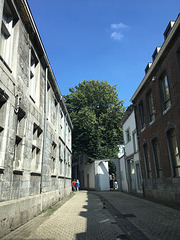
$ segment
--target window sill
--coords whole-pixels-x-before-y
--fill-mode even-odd
[[[4,129],[1,125],[0,127],[0,131],[1,133]]]
[[[13,174],[18,175],[23,175],[23,170],[18,170],[14,169],[13,172]]]
[[[51,178],[56,178],[56,175],[51,175]]]
[[[31,172],[30,175],[33,176],[41,176],[41,173],[37,172]]]
[[[4,64],[9,71],[11,74],[12,72],[12,70],[11,69],[1,55],[0,54],[0,59]]]
[[[150,122],[149,121],[149,126],[151,126],[155,121],[155,119],[153,120]]]
[[[141,129],[141,133],[142,132],[147,128],[145,127]]]
[[[171,108],[171,106],[169,107],[165,110],[163,111],[163,115],[165,115]]]
[[[0,167],[0,174],[4,174],[4,168]]]
[[[30,99],[35,103],[36,103],[34,99],[31,95],[29,95]]]

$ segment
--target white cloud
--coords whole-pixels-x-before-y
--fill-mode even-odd
[[[111,24],[111,29],[117,29],[115,30],[119,29],[124,30],[124,29],[128,29],[129,27],[129,26],[122,23],[117,23],[119,24]]]
[[[124,30],[130,29],[129,28],[129,26],[122,23],[118,23],[116,24],[112,24],[110,25],[111,33],[110,37],[117,41],[121,41],[124,36]]]
[[[123,38],[123,34],[120,32],[112,32],[111,34],[111,38],[115,39],[113,40],[118,40],[119,41]]]

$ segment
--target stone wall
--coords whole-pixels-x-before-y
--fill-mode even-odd
[[[4,44],[0,51],[0,213],[0,222],[1,236],[7,232],[19,226],[30,219],[41,211],[60,199],[71,191],[71,184],[72,124],[63,99],[58,87],[45,51],[34,22],[29,17],[31,14],[27,4],[23,1],[5,0],[4,9],[1,0],[0,7],[0,23],[8,26],[9,36],[0,44]],[[6,15],[11,18],[7,21],[2,19],[2,15]],[[1,33],[3,36],[3,27]]]
[[[7,234],[11,231],[15,229],[33,218],[42,212],[42,210],[46,209],[62,199],[66,196],[70,194],[71,190],[71,187],[70,187],[66,189],[63,188],[59,190],[49,192],[27,197],[21,198],[17,200],[6,201],[0,203],[0,238]]]

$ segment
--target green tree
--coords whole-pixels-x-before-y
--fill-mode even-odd
[[[67,108],[69,112],[74,127],[73,134],[73,153],[76,154],[86,153],[91,161],[98,159],[103,159],[117,157],[118,149],[118,144],[123,143],[122,129],[120,123],[126,107],[123,106],[123,100],[119,101],[117,93],[116,86],[112,86],[105,81],[101,81],[101,82],[93,80],[85,81],[85,80],[73,88],[69,88],[70,94],[64,96]]]

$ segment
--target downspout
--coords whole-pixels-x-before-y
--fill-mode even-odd
[[[124,146],[124,153],[125,167],[126,180],[127,184],[127,192],[130,193],[130,189],[129,176],[129,172],[127,160],[125,148]]]
[[[41,169],[41,174],[40,187],[41,201],[41,205],[40,209],[42,212],[42,201],[43,185],[43,165],[45,156],[46,142],[46,125],[47,109],[47,89],[48,73],[48,69],[46,66],[45,79],[45,86],[44,103],[44,125],[43,142],[42,152]]]
[[[142,176],[142,167],[140,159],[140,150],[139,137],[139,133],[138,129],[139,130],[137,126],[138,126],[137,121],[137,117],[136,113],[137,113],[136,111],[137,107],[133,99],[132,104],[133,102],[133,107],[135,119],[136,129],[137,136],[138,152],[139,157],[140,169],[141,173],[139,174],[141,174],[142,186],[143,197],[145,197],[144,181],[144,180]]]
[[[66,137],[66,129],[67,131],[66,126],[67,118],[67,114],[65,114],[64,117],[64,140],[65,144],[64,157],[64,192],[66,188],[66,181],[67,167],[67,161],[66,163],[67,159],[67,155],[66,157],[67,151],[66,147],[67,149]]]
[[[21,98],[17,95],[19,94],[15,95],[15,84],[14,87],[14,94],[16,99],[15,102],[14,111],[16,115],[15,130],[15,140],[13,150],[13,156],[12,167],[11,165],[12,169],[11,175],[12,173],[11,180],[10,195],[10,199],[12,199],[12,192],[13,178],[14,178],[13,175],[13,164],[15,160],[16,152],[16,139],[18,124],[18,115],[20,102]]]

